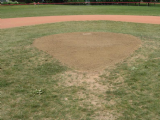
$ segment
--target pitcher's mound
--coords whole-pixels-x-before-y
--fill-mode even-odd
[[[35,40],[33,45],[39,49],[44,51],[48,53],[61,62],[68,65],[68,66],[73,67],[79,70],[90,71],[95,71],[104,69],[108,66],[112,65],[121,61],[132,53],[140,46],[141,42],[139,39],[131,35],[121,34],[115,33],[94,32],[90,33],[71,33],[59,34],[48,36],[42,37]]]

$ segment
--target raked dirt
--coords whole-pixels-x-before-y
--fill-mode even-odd
[[[104,20],[115,21],[130,22],[139,23],[156,24],[160,24],[160,16],[143,16],[125,15],[68,15],[64,16],[50,16],[32,17],[14,18],[12,18],[0,19],[0,29],[10,28],[17,27],[33,25],[35,25],[49,23],[63,22],[68,21],[83,21]]]
[[[102,70],[109,66],[110,66],[122,61],[135,51],[135,50],[139,48],[141,44],[141,40],[131,35],[114,33],[96,32],[90,32],[86,33],[80,32],[76,32],[78,33],[70,33],[58,34],[47,36],[42,37],[35,40],[33,44],[35,47],[43,51],[44,51],[60,61],[62,63],[72,68],[74,68],[81,71],[86,71],[97,72]]]

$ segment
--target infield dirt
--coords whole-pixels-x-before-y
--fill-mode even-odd
[[[68,15],[64,16],[49,16],[31,17],[13,18],[0,19],[0,29],[10,28],[17,27],[33,25],[35,25],[49,23],[63,22],[70,21],[89,21],[98,20],[96,21],[103,20],[115,21],[130,22],[139,23],[156,24],[160,24],[160,17],[158,16],[144,16],[126,15]]]
[[[46,36],[36,39],[33,44],[35,47],[41,50],[46,52],[52,56],[57,59],[62,63],[68,66],[76,69],[82,71],[100,71],[104,69],[109,66],[113,65],[122,61],[135,51],[135,50],[139,48],[141,44],[141,40],[131,35],[114,33],[96,32],[91,32],[85,33],[79,32],[77,33],[71,33],[57,34],[49,36]]]

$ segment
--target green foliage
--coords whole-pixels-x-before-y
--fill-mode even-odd
[[[25,3],[32,3],[34,1],[30,0],[25,0]]]
[[[19,2],[15,1],[11,1],[7,2],[3,2],[1,3],[2,5],[9,4],[19,4]]]

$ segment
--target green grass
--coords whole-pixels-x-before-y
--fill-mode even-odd
[[[149,119],[156,120],[160,119],[160,58],[160,25],[143,24],[122,22],[100,21],[88,21],[84,22],[65,22],[16,28],[6,29],[0,29],[0,100],[1,109],[0,119],[5,120],[15,120],[20,119],[27,120],[32,119],[36,120],[53,119],[59,120],[63,119],[68,120],[78,120],[109,119],[109,117],[122,120],[145,120]],[[87,81],[89,75],[86,73],[81,73],[75,72],[57,61],[47,54],[38,50],[32,46],[34,39],[48,35],[64,33],[68,33],[69,32],[109,32],[129,34],[139,37],[142,41],[142,47],[139,49],[122,63],[115,66],[115,67],[106,69],[102,75],[91,83]],[[30,7],[29,5],[24,7]]]
[[[43,16],[47,16],[66,15],[93,15],[97,14],[104,15],[112,15],[110,14],[119,15],[145,15],[156,16],[160,16],[159,10],[160,12],[160,7],[159,5],[153,6],[147,7],[149,6],[121,6],[109,5],[85,6],[81,6],[75,5],[77,6],[71,5],[42,5],[34,7],[33,5],[25,5],[23,6],[1,6],[0,9],[0,18],[9,18],[24,17]]]

